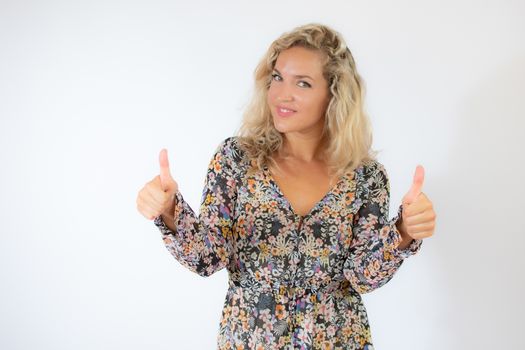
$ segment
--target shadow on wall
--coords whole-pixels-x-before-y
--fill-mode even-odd
[[[442,203],[436,203],[438,218],[437,235],[443,235],[432,242],[443,265],[437,273],[441,275],[440,287],[445,293],[442,301],[447,307],[442,316],[445,343],[450,344],[450,349],[525,349],[525,339],[522,335],[524,308],[523,296],[525,292],[525,257],[523,250],[525,246],[524,203],[525,194],[524,183],[525,117],[525,57],[502,66],[500,70],[489,75],[485,81],[458,102],[458,138],[453,145],[447,173],[443,173],[441,194]]]

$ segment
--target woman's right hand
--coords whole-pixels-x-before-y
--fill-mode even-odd
[[[172,177],[169,168],[169,164],[166,149],[162,149],[159,156],[160,168],[160,175],[158,175],[150,181],[140,190],[136,201],[138,210],[142,215],[151,220],[162,214],[169,216],[173,216],[174,202],[174,197],[178,190],[178,185]]]

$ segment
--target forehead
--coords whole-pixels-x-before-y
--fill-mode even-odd
[[[278,56],[275,64],[275,68],[284,74],[285,73],[297,75],[304,74],[322,76],[323,68],[323,56],[321,52],[317,50],[297,46],[281,51]]]

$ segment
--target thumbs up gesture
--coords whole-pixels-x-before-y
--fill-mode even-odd
[[[172,177],[170,171],[168,158],[166,149],[162,149],[159,156],[160,170],[160,174],[155,177],[150,181],[140,190],[136,201],[138,211],[149,220],[153,219],[161,214],[165,214],[171,217],[174,206],[174,197],[178,190],[178,185]]]
[[[410,244],[412,239],[420,239],[432,236],[434,232],[436,215],[433,209],[432,203],[425,194],[421,191],[424,180],[424,169],[421,165],[417,165],[415,172],[413,182],[411,187],[402,200],[403,208],[401,219],[396,224],[404,240],[400,245],[401,250]]]

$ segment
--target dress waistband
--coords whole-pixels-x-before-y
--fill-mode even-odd
[[[228,283],[229,283],[230,288],[240,287],[246,290],[250,290],[252,292],[256,292],[285,294],[298,296],[307,294],[328,293],[334,292],[338,290],[344,290],[351,289],[349,281],[345,279],[337,280],[333,280],[328,283],[316,285],[309,283],[298,284],[298,280],[293,284],[288,281],[283,281],[279,280],[273,281],[258,281],[250,278],[240,279],[235,279],[230,276]]]

